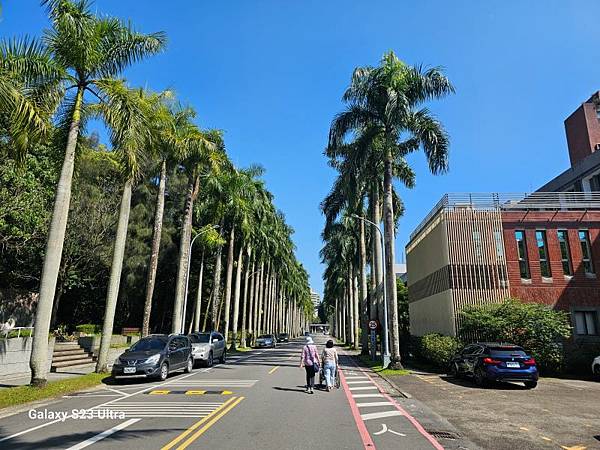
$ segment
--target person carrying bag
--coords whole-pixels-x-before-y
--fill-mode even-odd
[[[313,394],[315,375],[319,370],[320,366],[320,360],[316,346],[314,344],[313,340],[310,336],[306,338],[306,344],[303,348],[302,353],[300,367],[304,367],[306,372],[306,393]]]

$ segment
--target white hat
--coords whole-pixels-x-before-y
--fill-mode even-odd
[[[313,341],[312,337],[308,336],[307,338],[306,336],[306,343],[308,344],[312,344],[313,342]]]

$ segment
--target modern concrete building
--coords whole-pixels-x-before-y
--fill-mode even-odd
[[[600,328],[600,282],[597,274],[600,269],[600,193],[538,193],[529,194],[446,194],[413,233],[407,246],[409,303],[411,333],[417,336],[432,332],[455,335],[460,325],[460,310],[466,306],[497,302],[509,297],[515,297],[525,301],[540,302],[572,313],[576,335],[597,335]]]
[[[317,317],[318,315],[318,311],[321,301],[320,296],[318,293],[311,290],[311,300],[314,306],[314,316]]]

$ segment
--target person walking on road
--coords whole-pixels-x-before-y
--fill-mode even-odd
[[[322,354],[323,366],[324,375],[326,380],[326,386],[327,392],[330,392],[335,382],[336,368],[338,365],[338,355],[336,350],[334,346],[333,340],[327,340],[326,346],[323,350]]]
[[[313,394],[315,375],[319,370],[320,360],[317,348],[310,336],[306,337],[306,345],[304,346],[302,351],[300,367],[304,367],[306,372],[306,393]]]

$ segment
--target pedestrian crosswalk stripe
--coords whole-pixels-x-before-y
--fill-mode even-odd
[[[374,385],[370,386],[353,386],[349,387],[349,390],[353,391],[360,390],[365,390],[376,389],[378,388]]]
[[[364,420],[376,419],[381,418],[404,415],[398,410],[392,410],[388,411],[378,412],[376,413],[362,414],[361,417]]]
[[[369,379],[369,377],[365,376],[347,376],[345,377],[347,380],[362,379]]]
[[[146,393],[149,395],[208,395],[230,395],[234,392],[226,390],[170,390],[166,391],[150,391]]]
[[[99,416],[104,412],[123,413],[126,418],[165,418],[169,417],[176,418],[194,418],[207,416],[223,405],[223,402],[198,402],[183,401],[179,402],[117,402],[98,409]]]
[[[385,397],[383,395],[378,393],[377,394],[373,393],[375,394],[353,394],[352,397],[355,398],[381,398]]]
[[[373,382],[369,380],[364,380],[366,381],[347,381],[348,386],[349,385],[356,384],[369,384]]]
[[[385,406],[389,406],[394,404],[388,401],[383,401],[385,402],[377,402],[357,403],[356,406],[359,407],[366,407]]]

